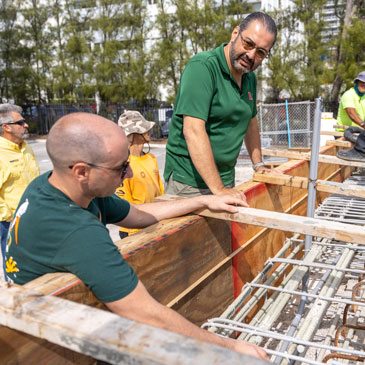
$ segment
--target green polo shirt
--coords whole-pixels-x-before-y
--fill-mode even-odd
[[[342,95],[338,112],[337,121],[339,125],[358,126],[358,124],[354,123],[348,115],[345,109],[348,108],[354,108],[361,120],[365,121],[365,94],[361,98],[355,91],[354,86],[348,90]],[[336,131],[344,131],[344,129],[336,129]]]
[[[205,120],[206,131],[209,137],[217,168],[224,185],[233,184],[235,177],[235,166],[250,120],[257,114],[256,103],[256,78],[253,72],[242,75],[242,89],[240,90],[237,83],[232,76],[228,67],[223,47],[227,44],[223,44],[216,49],[195,55],[186,66],[182,75],[170,127],[168,142],[166,148],[166,159],[164,177],[166,182],[173,173],[173,180],[199,188],[208,188],[198,173],[191,160],[183,133],[183,114]]]
[[[14,218],[10,226],[10,232],[8,239],[6,257],[6,268],[7,274],[16,284],[24,284],[44,274],[59,272],[70,272],[78,276],[99,299],[104,302],[110,302],[118,300],[130,294],[137,285],[138,279],[134,271],[123,258],[111,239],[106,224],[120,222],[129,214],[130,204],[114,195],[109,197],[93,199],[87,209],[80,207],[71,200],[62,192],[50,184],[48,180],[50,171],[35,179],[27,188],[22,197]]]

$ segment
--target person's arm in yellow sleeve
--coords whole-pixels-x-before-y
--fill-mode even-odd
[[[13,212],[12,211],[6,202],[3,197],[4,195],[2,191],[4,184],[8,179],[10,175],[10,173],[9,169],[0,162],[0,221],[5,221],[10,222],[13,216]]]

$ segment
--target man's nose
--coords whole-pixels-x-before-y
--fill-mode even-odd
[[[255,59],[256,55],[256,51],[257,51],[256,47],[252,48],[254,49],[248,50],[246,52],[247,57],[253,62],[251,63],[253,63]]]

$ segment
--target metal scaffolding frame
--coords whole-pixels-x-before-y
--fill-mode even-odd
[[[262,270],[251,282],[244,285],[240,294],[221,316],[204,323],[202,327],[219,335],[253,342],[264,348],[271,357],[271,361],[277,364],[320,364],[327,362],[334,364],[361,364],[365,362],[365,282],[363,278],[365,271],[365,246],[328,239],[321,239],[310,236],[302,237],[297,234],[287,239],[278,253],[266,262]],[[315,190],[318,162],[318,143],[314,137],[311,159],[308,201],[307,216],[365,226],[365,199],[336,195],[329,196],[314,212]],[[344,184],[357,185],[365,185],[365,173],[360,171],[349,178]],[[320,101],[316,99],[316,110],[320,110]],[[319,129],[313,135],[319,137]]]

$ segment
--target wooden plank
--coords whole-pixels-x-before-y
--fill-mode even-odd
[[[332,136],[343,137],[344,133],[345,132],[329,131],[320,131],[320,135],[327,135]]]
[[[340,129],[346,129],[350,127],[351,126],[345,125],[341,125],[335,124],[337,125],[333,125],[333,128]]]
[[[283,174],[281,175],[269,173],[259,173],[255,172],[253,175],[253,180],[258,182],[262,182],[272,184],[298,188],[307,189],[308,185],[308,178],[304,177],[294,176]]]
[[[333,140],[327,140],[326,143],[327,146],[333,146],[345,148],[351,148],[355,145],[353,143],[349,141]]]
[[[227,213],[213,212],[206,209],[195,212],[206,217],[212,217],[225,220],[267,227],[280,230],[334,239],[342,241],[360,244],[365,244],[365,227],[324,220],[293,215],[259,209],[238,207],[238,213],[232,214]]]
[[[304,177],[298,177],[284,174],[280,175],[268,173],[254,173],[253,178],[254,181],[262,182],[279,185],[299,188],[306,189],[308,188],[308,178]],[[331,181],[317,180],[316,187],[317,191],[319,191],[334,194],[339,194],[347,196],[353,196],[358,197],[365,198],[365,187],[357,185],[353,185],[340,183]]]
[[[189,363],[216,364],[229,362],[235,364],[249,363],[254,364],[265,364],[266,362],[202,341],[197,340],[172,332],[130,320],[109,312],[100,310],[52,296],[44,296],[23,287],[13,286],[9,288],[0,286],[0,324],[26,333],[36,337],[46,339],[51,342],[72,350],[112,364],[187,364],[187,358]]]
[[[278,150],[262,149],[262,154],[265,155],[271,156],[284,157],[293,159],[310,161],[311,157],[309,153],[294,152],[286,150]],[[365,162],[361,162],[349,161],[337,158],[337,157],[320,154],[318,157],[318,161],[321,163],[335,164],[344,166],[361,167],[365,168]]]

